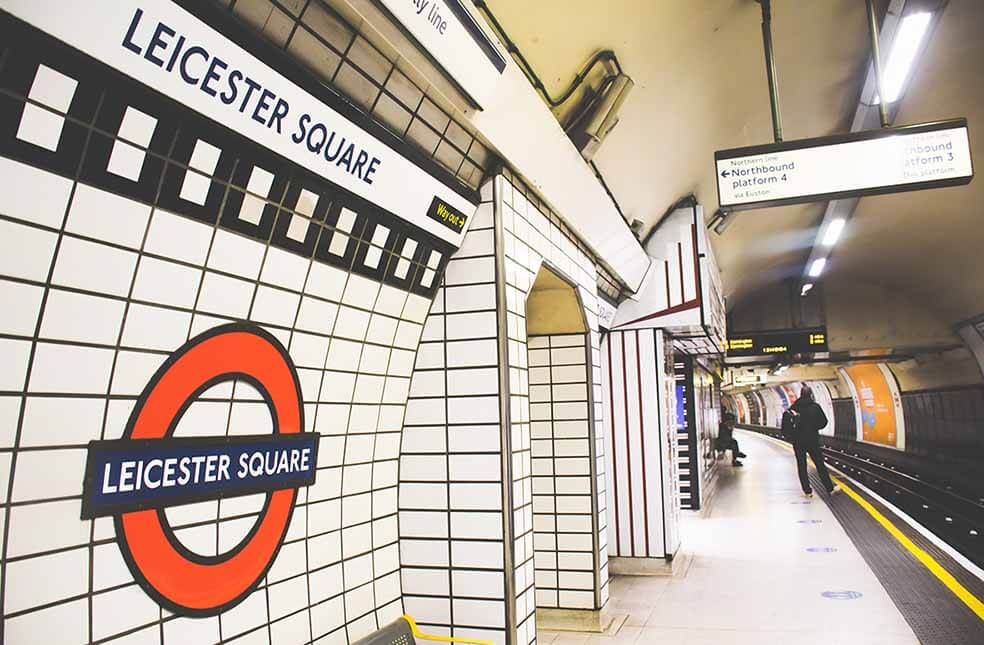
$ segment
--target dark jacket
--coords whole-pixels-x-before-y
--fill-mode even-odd
[[[803,398],[799,398],[790,408],[799,414],[796,429],[796,435],[797,441],[810,442],[819,442],[819,431],[827,426],[828,420],[822,408],[814,401]]]
[[[733,439],[733,427],[728,423],[722,421],[719,426],[718,442],[725,443],[730,443]]]

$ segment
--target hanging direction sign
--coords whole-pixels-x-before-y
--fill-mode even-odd
[[[718,151],[715,156],[719,203],[722,208],[734,211],[968,184],[974,176],[966,118],[944,121]]]

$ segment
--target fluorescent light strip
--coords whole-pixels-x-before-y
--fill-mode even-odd
[[[812,264],[809,271],[809,275],[814,278],[819,277],[822,273],[824,269],[827,262],[827,258],[817,258]]]
[[[917,53],[932,19],[932,14],[928,12],[920,12],[907,15],[902,19],[893,44],[892,49],[882,75],[882,85],[887,102],[892,103],[898,99],[908,78]],[[875,96],[875,104],[880,103],[880,97]]]
[[[833,246],[838,240],[845,226],[846,222],[845,218],[836,218],[829,223],[826,229],[822,242],[823,245],[829,247]]]

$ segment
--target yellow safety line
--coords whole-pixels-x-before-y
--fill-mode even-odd
[[[866,511],[890,534],[933,574],[956,596],[982,620],[984,620],[984,603],[958,581],[930,555],[915,544],[887,518],[849,486],[840,478],[834,478],[844,492]],[[765,437],[790,450],[789,446],[774,440],[770,437]]]
[[[462,643],[472,645],[494,645],[492,641],[472,639],[457,637],[451,637],[426,634],[421,632],[413,618],[407,614],[404,614],[403,617],[409,624],[415,638],[448,643]]]
[[[842,480],[837,480],[842,489],[849,496],[873,517],[880,524],[919,561],[937,577],[941,582],[982,620],[984,620],[984,603],[975,596],[958,581],[930,555],[915,544],[888,519]]]

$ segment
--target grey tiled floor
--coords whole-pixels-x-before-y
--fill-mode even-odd
[[[636,644],[723,645],[916,645],[918,640],[821,498],[804,501],[799,490],[792,454],[758,436],[742,433],[737,436],[748,456],[743,471],[724,467],[709,517],[687,516],[683,530],[684,547],[695,559],[685,576],[677,578],[615,576],[611,583],[611,609],[617,614],[629,614],[624,626],[613,636],[567,632],[539,632],[540,645]],[[825,591],[858,591],[862,597],[852,600],[825,599],[821,594]],[[833,547],[836,552],[808,552],[809,547]],[[820,523],[799,523],[804,519],[820,519]]]

